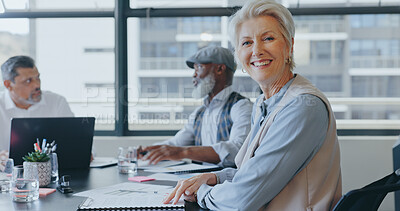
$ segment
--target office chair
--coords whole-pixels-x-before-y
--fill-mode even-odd
[[[383,200],[389,192],[400,190],[400,169],[398,169],[389,175],[366,186],[360,189],[350,191],[341,197],[341,198],[332,211],[376,211],[379,207]]]

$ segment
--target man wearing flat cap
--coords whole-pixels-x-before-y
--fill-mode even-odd
[[[187,59],[186,63],[190,68],[194,69],[193,80],[194,89],[193,93],[193,97],[198,98],[204,97],[203,105],[198,108],[190,115],[188,123],[173,138],[142,149],[149,152],[141,159],[146,159],[155,164],[162,160],[179,160],[185,158],[203,162],[217,164],[222,167],[235,167],[234,158],[241,147],[250,129],[250,120],[252,108],[252,104],[250,100],[233,91],[231,86],[233,80],[233,76],[237,66],[231,51],[222,47],[210,46],[201,49],[191,57]]]

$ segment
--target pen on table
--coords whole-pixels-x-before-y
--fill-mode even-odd
[[[129,192],[144,193],[151,193],[158,194],[158,191],[149,191],[135,190],[125,190],[121,189],[118,191],[123,192]]]

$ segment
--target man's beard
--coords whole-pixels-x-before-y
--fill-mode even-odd
[[[211,92],[215,85],[215,80],[213,75],[211,72],[204,78],[199,80],[199,82],[192,92],[192,97],[198,99],[202,98],[207,95]]]
[[[40,102],[42,94],[41,91],[40,90],[35,90],[35,91],[31,93],[28,99],[20,99],[26,104],[31,104],[29,105],[38,104],[36,103]],[[33,95],[38,91],[40,92],[35,98]]]

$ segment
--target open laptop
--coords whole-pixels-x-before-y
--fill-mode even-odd
[[[60,118],[14,118],[11,122],[11,132],[9,156],[14,159],[15,165],[21,165],[23,161],[22,157],[35,150],[34,149],[34,142],[35,144],[38,137],[41,142],[44,138],[51,143],[54,139],[57,146],[56,152],[58,157],[59,170],[72,169],[80,169],[89,168],[94,130],[95,117],[64,117]]]

